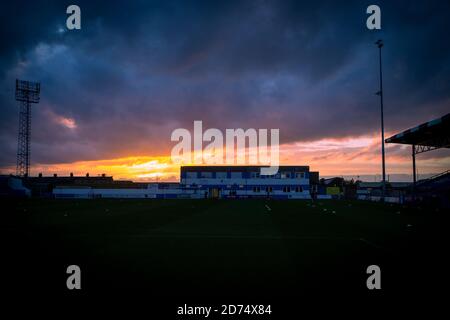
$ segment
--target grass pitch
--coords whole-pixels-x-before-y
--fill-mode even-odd
[[[65,291],[66,267],[72,264],[81,266],[83,292],[93,292],[145,290],[147,294],[158,296],[218,296],[223,295],[272,296],[343,291],[357,294],[368,292],[366,285],[366,268],[373,264],[380,265],[382,273],[382,290],[389,293],[410,293],[428,286],[435,286],[441,260],[441,213],[386,204],[354,201],[315,201],[294,200],[284,201],[252,200],[132,200],[107,199],[86,200],[8,200],[1,227],[2,242],[7,245],[3,266],[6,270],[8,284],[17,289],[33,286],[53,292]]]

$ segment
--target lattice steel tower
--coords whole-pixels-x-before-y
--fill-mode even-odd
[[[16,175],[25,177],[29,175],[30,159],[30,146],[31,124],[31,103],[38,103],[40,98],[40,84],[35,82],[24,81],[16,79],[16,86],[15,97],[19,104],[20,109],[19,116],[19,123],[18,146],[17,152]]]

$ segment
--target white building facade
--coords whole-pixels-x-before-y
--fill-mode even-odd
[[[101,198],[166,198],[170,199],[183,198],[220,198],[224,199],[231,198],[263,198],[286,199],[310,199],[309,166],[281,166],[277,174],[270,176],[260,175],[260,166],[181,166],[180,183],[149,183],[146,188],[113,188],[107,189],[84,186],[77,187],[73,186],[60,186],[53,189],[54,198],[78,198],[82,199]]]
[[[310,199],[309,166],[280,166],[278,173],[274,175],[268,176],[259,174],[261,167],[257,166],[186,166],[181,168],[181,174],[180,185],[185,190],[195,191],[195,193],[199,193],[208,198],[264,198],[287,199]]]

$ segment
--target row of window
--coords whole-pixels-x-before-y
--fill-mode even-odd
[[[289,187],[291,186],[286,186],[284,187],[283,188],[283,192],[291,192],[291,190],[294,190],[294,188]],[[303,192],[303,188],[300,186],[296,186],[298,187],[295,187],[295,192]],[[253,187],[253,192],[258,193],[256,192],[261,192],[261,188],[259,187]],[[267,192],[271,192],[273,191],[272,187],[269,187],[269,186],[265,188],[266,193]]]
[[[252,188],[253,192],[259,193],[257,192],[273,192],[273,187],[271,186],[262,187],[258,186],[255,186]],[[294,187],[288,186],[284,186],[282,190],[283,192],[288,193],[292,191],[298,192],[302,192],[304,191],[303,187],[299,186]],[[229,185],[226,186],[227,189],[238,189],[236,188],[243,189],[244,185],[235,186]],[[200,188],[203,186],[194,184],[192,185],[186,185],[187,188]]]
[[[267,178],[286,179],[294,178],[299,179],[305,179],[305,172],[295,172],[297,173],[285,172],[278,173],[273,176],[261,176],[259,172],[251,172],[251,178],[262,178],[269,177]],[[215,172],[215,179],[228,179],[228,175],[227,172]],[[213,179],[213,172],[200,172],[199,177],[206,179]],[[242,172],[230,172],[230,179],[242,179]],[[198,177],[196,172],[186,172],[186,178],[194,179]]]

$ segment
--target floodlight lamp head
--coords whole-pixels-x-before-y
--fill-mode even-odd
[[[16,79],[16,100],[21,101],[33,103],[38,103],[40,99],[40,83],[20,80]]]
[[[383,41],[380,39],[375,42],[375,43],[378,47],[379,48],[383,47]]]

